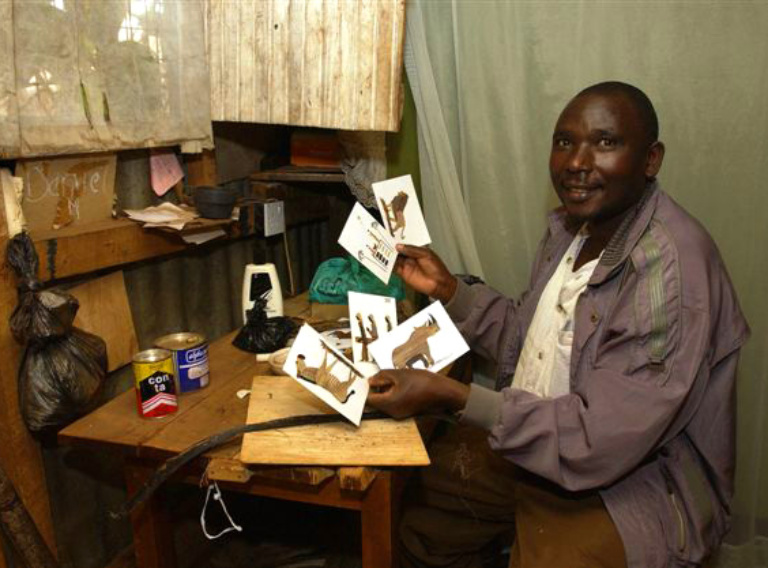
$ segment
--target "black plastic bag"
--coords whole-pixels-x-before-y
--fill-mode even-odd
[[[290,318],[284,317],[267,318],[265,310],[266,302],[263,298],[256,298],[252,308],[246,311],[247,322],[235,338],[232,344],[240,349],[255,353],[271,353],[285,346],[289,338],[295,333],[297,326]]]
[[[105,342],[97,336],[74,327],[73,322],[79,306],[78,300],[66,292],[56,289],[43,290],[37,275],[39,262],[32,241],[26,233],[21,233],[10,240],[7,249],[7,262],[15,271],[20,281],[18,288],[19,302],[10,318],[11,331],[15,338],[25,346],[19,373],[19,398],[21,414],[28,428],[34,432],[62,427],[91,409],[98,400],[107,370],[107,354]]]

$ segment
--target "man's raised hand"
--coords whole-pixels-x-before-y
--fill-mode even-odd
[[[428,248],[401,244],[397,244],[399,255],[394,268],[396,273],[409,285],[417,291],[446,303],[453,297],[457,284],[456,278],[452,275],[438,255]]]

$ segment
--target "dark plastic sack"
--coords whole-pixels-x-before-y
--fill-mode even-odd
[[[352,291],[392,297],[399,301],[405,299],[405,290],[403,282],[397,275],[392,275],[388,285],[386,285],[354,258],[350,256],[344,258],[336,257],[326,260],[318,266],[309,289],[309,301],[318,303],[347,305],[347,292]]]
[[[29,430],[36,431],[62,427],[91,409],[98,400],[107,370],[107,352],[105,342],[99,337],[74,327],[73,322],[79,306],[78,300],[66,292],[56,289],[42,290],[42,285],[37,279],[38,259],[30,238],[25,232],[10,240],[7,249],[7,261],[19,278],[19,302],[10,318],[11,331],[15,338],[25,346],[19,373],[19,401],[22,416]]]
[[[246,311],[247,322],[234,339],[232,343],[237,348],[254,353],[271,353],[284,347],[291,336],[295,333],[297,326],[292,320],[286,317],[279,317],[267,318],[265,310],[266,300],[262,298],[256,298],[252,308]]]

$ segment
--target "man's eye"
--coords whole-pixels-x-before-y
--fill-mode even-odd
[[[554,140],[554,146],[559,147],[567,147],[570,145],[570,141],[566,139],[560,138]]]
[[[607,148],[613,147],[616,145],[616,141],[612,138],[607,137],[603,137],[598,141],[599,146]]]

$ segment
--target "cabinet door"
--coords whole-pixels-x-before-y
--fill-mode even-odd
[[[208,74],[204,46],[204,8],[197,0],[124,0],[105,2],[101,0],[49,0],[34,2],[14,0],[12,6],[14,66],[21,156],[85,152],[177,144],[191,140],[202,146],[211,146]]]
[[[211,79],[212,116],[214,120],[279,124],[358,130],[397,131],[399,127],[402,110],[402,68],[405,10],[404,0],[207,0],[207,25]]]

